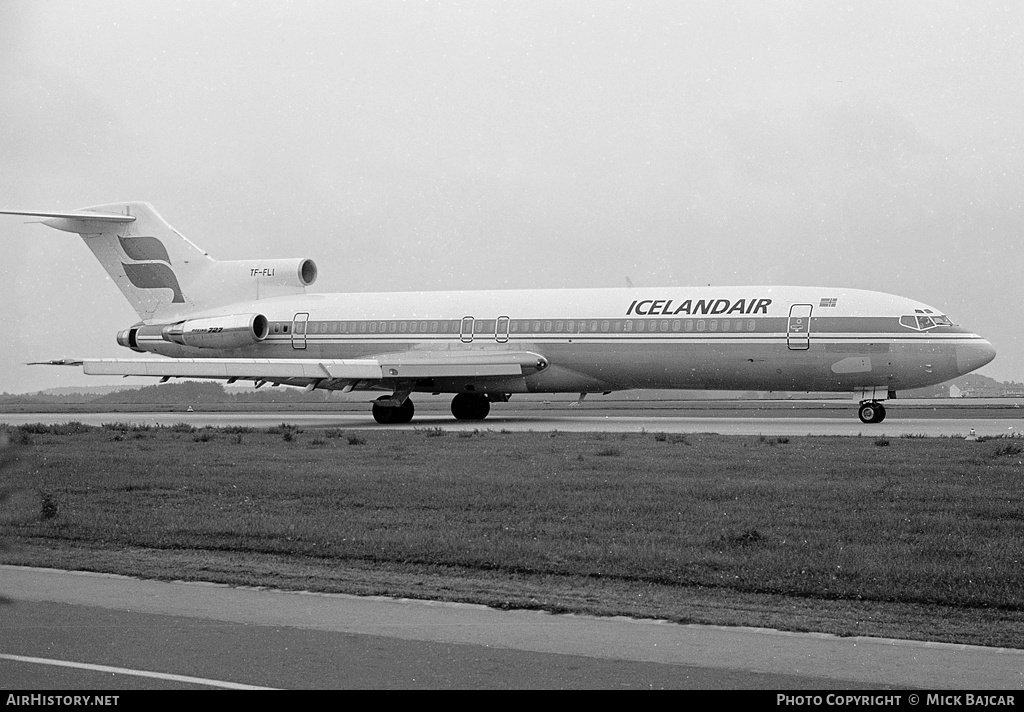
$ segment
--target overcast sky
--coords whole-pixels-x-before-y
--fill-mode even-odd
[[[899,294],[934,305],[993,342],[1000,356],[980,372],[1004,380],[1024,379],[1024,2],[1010,1],[792,2],[493,2],[228,2],[0,0],[0,208],[66,210],[121,200],[149,200],[172,225],[217,258],[312,257],[320,267],[317,291],[625,286],[627,276],[636,286],[786,284],[857,287]],[[68,369],[22,366],[27,359],[130,356],[113,338],[138,318],[77,236],[0,215],[0,299],[7,329],[0,346],[0,391],[27,392],[52,386],[109,383]]]

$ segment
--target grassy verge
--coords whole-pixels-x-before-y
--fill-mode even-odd
[[[1024,444],[1018,438],[969,443],[960,439],[774,438],[648,434],[541,433],[301,430],[285,425],[270,429],[112,426],[93,428],[73,425],[16,427],[9,435],[21,448],[2,476],[10,496],[5,537],[15,545],[1,555],[6,563],[90,569],[151,577],[482,602],[493,605],[854,634],[934,639],[1024,648],[1024,513],[1021,508]]]

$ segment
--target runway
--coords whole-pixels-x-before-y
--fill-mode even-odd
[[[882,688],[993,690],[1024,689],[1024,651],[917,642],[692,625],[523,611],[500,611],[476,605],[237,588],[208,584],[146,581],[111,575],[0,566],[0,593],[16,602],[0,609],[0,687],[8,689],[167,689],[245,686],[299,689],[379,688],[627,688],[828,690]]]
[[[716,409],[711,416],[692,411],[633,409],[628,410],[562,406],[543,410],[520,409],[500,404],[492,407],[492,414],[483,421],[457,421],[441,409],[420,411],[411,424],[381,426],[374,421],[368,411],[331,412],[327,411],[231,412],[34,413],[0,414],[0,423],[14,426],[32,423],[54,424],[76,421],[95,426],[116,422],[168,426],[183,422],[199,427],[219,427],[236,426],[264,428],[285,422],[307,428],[338,428],[347,430],[441,428],[453,431],[481,429],[512,431],[713,433],[725,435],[902,437],[965,437],[973,430],[979,437],[1024,436],[1024,408],[1018,417],[1006,417],[1007,409],[1001,410],[998,417],[974,411],[962,415],[953,409],[948,415],[929,413],[924,418],[916,411],[908,410],[905,415],[895,408],[890,408],[890,416],[881,424],[863,424],[857,418],[853,406],[844,414],[836,414],[834,408],[822,415],[822,408],[804,408],[782,416],[777,411],[751,417],[740,411],[726,415]]]

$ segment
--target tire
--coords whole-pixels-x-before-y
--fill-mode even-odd
[[[875,422],[876,414],[876,404],[870,403],[865,403],[860,406],[858,413],[859,418],[863,423],[868,424]]]
[[[391,400],[391,396],[380,396],[372,407],[372,413],[376,422],[380,424],[406,424],[412,421],[415,411],[414,405],[411,399],[407,399],[399,406],[389,406],[381,405],[379,401],[387,401]]]
[[[861,404],[858,414],[860,420],[866,424],[874,424],[882,422],[885,418],[886,414],[885,408],[882,404],[875,402]]]
[[[451,404],[451,409],[452,413],[457,420],[483,420],[488,415],[490,408],[490,402],[486,395],[465,393],[461,393],[454,397]]]

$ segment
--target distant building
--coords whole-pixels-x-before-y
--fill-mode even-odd
[[[1024,396],[1024,389],[1018,388],[1009,388],[1002,384],[998,385],[969,386],[961,387],[951,384],[949,388],[949,397],[954,398],[986,398],[1019,397]]]

